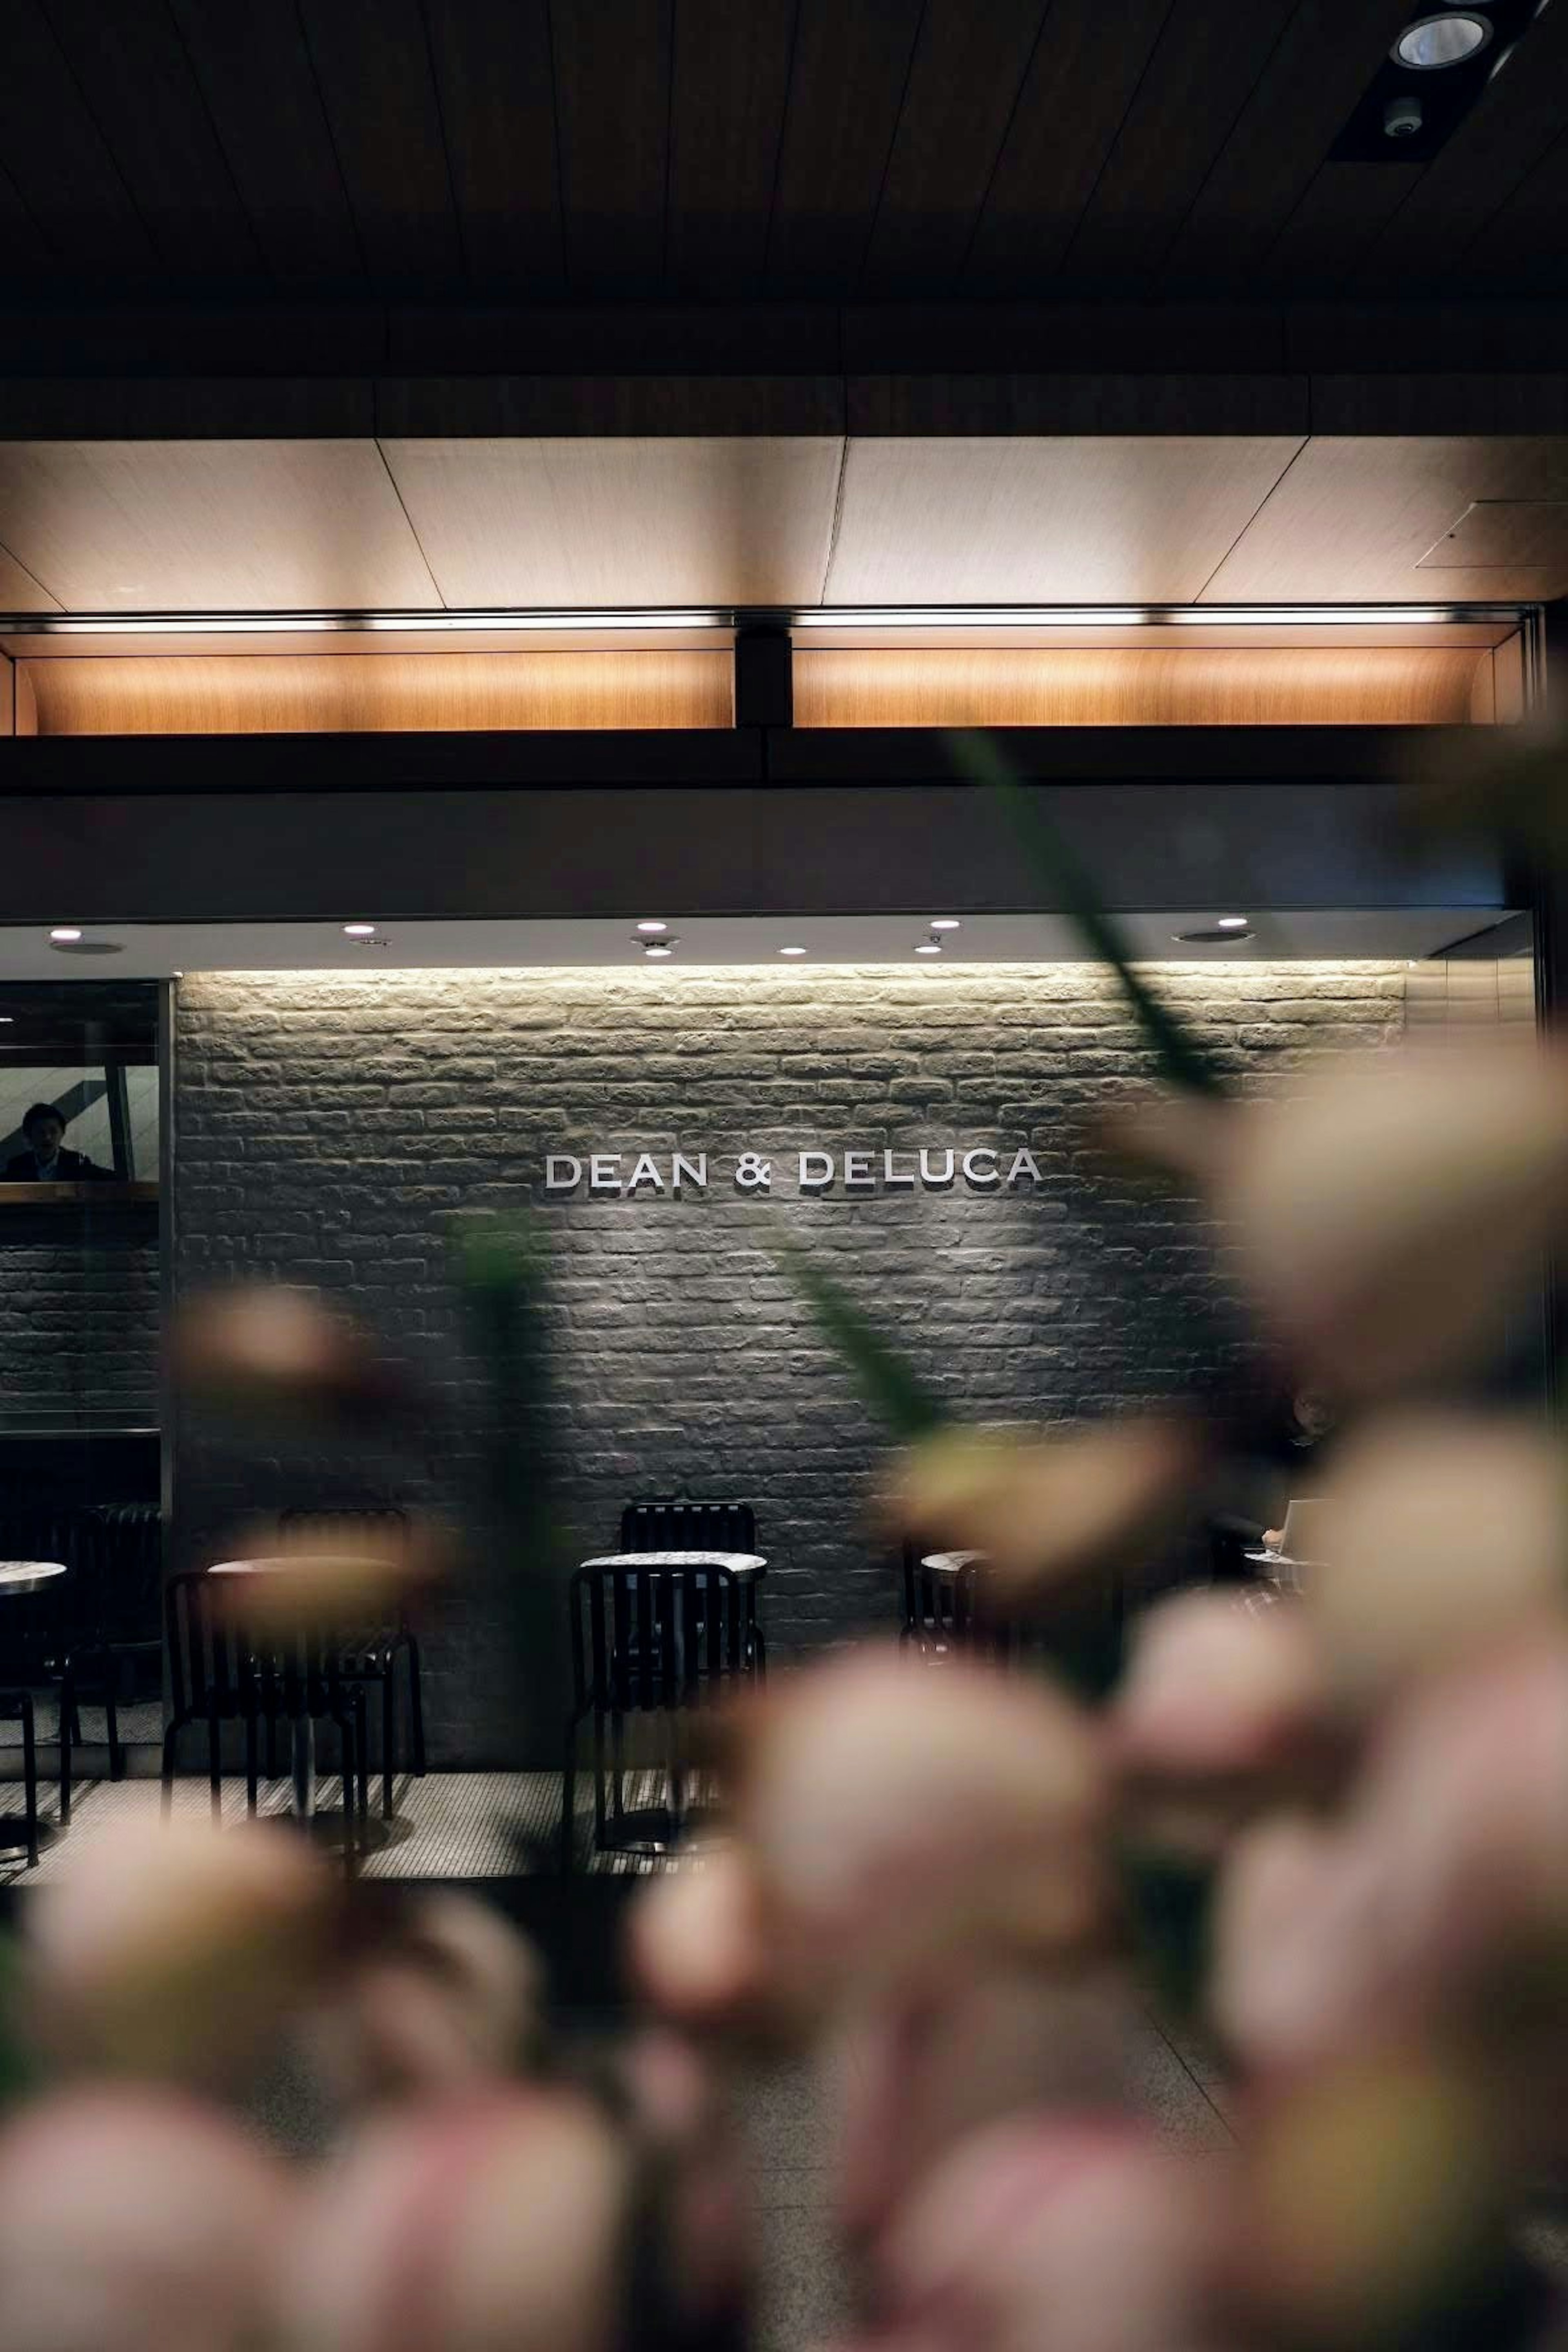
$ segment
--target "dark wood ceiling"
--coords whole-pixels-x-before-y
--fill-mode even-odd
[[[7,0],[0,18],[0,248],[12,293],[236,289],[557,299],[1019,297],[1087,286],[1259,294],[1317,287],[1385,296],[1436,286],[1551,291],[1563,284],[1568,207],[1568,0],[1555,0],[1446,148],[1431,162],[1335,163],[1329,152],[1415,0]]]

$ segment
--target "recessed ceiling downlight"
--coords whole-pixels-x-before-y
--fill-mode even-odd
[[[371,921],[350,921],[342,925],[343,935],[351,940],[373,940],[376,934],[376,925]]]
[[[51,929],[48,935],[51,943],[58,946],[76,944],[82,939],[82,933],[79,928],[72,926],[58,926]]]
[[[1171,935],[1176,942],[1185,944],[1238,944],[1250,940],[1253,935],[1243,920],[1243,928],[1236,928],[1233,919],[1221,924],[1189,929]]]
[[[1249,927],[1248,919],[1245,915],[1222,917],[1217,919],[1215,928],[1221,931],[1245,932]]]
[[[1484,16],[1464,10],[1454,10],[1416,19],[1400,33],[1390,53],[1399,64],[1418,71],[1436,70],[1461,64],[1479,54],[1492,38],[1492,26]]]
[[[809,951],[804,945],[784,945],[778,950],[781,956],[793,959],[804,958]]]
[[[662,919],[649,919],[639,920],[636,926],[637,933],[648,936],[657,936],[668,932],[668,922]]]

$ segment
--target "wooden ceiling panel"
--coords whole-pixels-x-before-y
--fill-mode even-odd
[[[714,294],[752,291],[763,279],[771,208],[788,94],[797,0],[752,0],[742,10],[730,0],[682,0],[675,17],[666,276],[674,289]]]
[[[1137,89],[1152,44],[1170,12],[1172,0],[1120,0],[1113,9],[1102,0],[1053,0],[1045,37],[1038,43],[1002,148],[965,266],[965,284],[975,292],[1037,289],[1054,276]]]
[[[268,269],[281,284],[346,283],[363,276],[363,258],[316,80],[293,0],[247,0],[245,6],[213,7],[207,0],[168,0]]]
[[[177,28],[164,0],[47,0],[51,26],[76,81],[110,142],[114,162],[166,269],[182,278],[255,277],[259,253]]]
[[[1207,648],[1184,646],[1167,649],[1015,649],[817,651],[797,647],[794,658],[795,724],[804,728],[1469,724],[1479,700],[1489,717],[1491,655],[1473,650]]]
[[[659,282],[663,272],[668,166],[673,0],[592,0],[592,5],[554,7],[552,17],[569,281],[577,292],[614,291]]]
[[[700,439],[386,440],[384,456],[446,602],[453,606],[621,607],[812,603],[820,598],[832,531],[842,444],[834,437]]]
[[[1559,138],[1485,226],[1484,247],[1489,264],[1500,280],[1542,291],[1562,289],[1568,278],[1568,136]]]
[[[1279,282],[1314,288],[1342,287],[1358,271],[1368,244],[1405,204],[1425,168],[1418,163],[1373,163],[1331,161],[1321,166],[1270,250],[1268,263]]]
[[[921,28],[875,221],[861,288],[866,296],[942,288],[958,276],[1047,10],[1045,0],[992,0],[980,11],[964,0],[930,0]]]
[[[1550,7],[1530,31],[1527,43],[1489,83],[1481,100],[1440,152],[1415,180],[1404,204],[1363,247],[1358,272],[1368,283],[1452,281],[1458,256],[1477,264],[1488,279],[1510,276],[1510,249],[1492,233],[1493,217],[1554,142],[1563,126],[1568,79],[1568,9]]]
[[[1552,596],[1568,591],[1568,563],[1558,567],[1443,569],[1421,562],[1474,500],[1561,499],[1568,496],[1568,440],[1543,436],[1420,438],[1342,436],[1311,439],[1208,583],[1203,600],[1233,603],[1290,601],[1436,603]]]
[[[468,272],[476,285],[558,293],[564,275],[548,0],[426,0],[426,16]]]
[[[1302,0],[1279,39],[1163,258],[1170,277],[1195,283],[1233,280],[1239,270],[1257,268],[1289,220],[1411,12],[1410,0]]]
[[[4,547],[0,545],[0,607],[9,613],[49,612],[59,609],[58,601]]]
[[[1063,261],[1066,274],[1081,278],[1141,277],[1157,271],[1173,230],[1193,201],[1267,65],[1297,0],[1254,0],[1239,10],[1233,0],[1175,0]]]
[[[153,242],[37,0],[10,0],[0,33],[0,163],[61,261],[86,278],[99,280],[118,271],[146,274],[157,264]]]
[[[787,111],[768,247],[769,280],[780,290],[847,293],[854,290],[865,256],[902,105],[922,8],[920,0],[800,0]]]
[[[450,282],[464,275],[441,114],[419,0],[300,0],[300,14],[336,152],[369,269],[376,281],[390,287]]]
[[[849,447],[827,599],[832,604],[1179,602],[1192,600],[1252,518],[1301,445],[1294,436],[1259,436],[1211,440],[1170,436],[853,441]]]
[[[302,610],[436,606],[439,601],[374,441],[0,443],[0,541],[70,611]]]

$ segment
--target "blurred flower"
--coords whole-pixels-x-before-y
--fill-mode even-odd
[[[1128,1988],[1103,1973],[1067,1981],[1019,1969],[979,1967],[934,1997],[912,1995],[877,2003],[858,2021],[836,2091],[839,2217],[851,2240],[864,2242],[881,2232],[921,2179],[949,2148],[982,2126],[1032,2107],[1110,2108],[1124,2103],[1128,2053],[1137,2027]]]
[[[69,1874],[36,1892],[26,1915],[25,1963],[30,2011],[40,2040],[52,2053],[72,2066],[207,2084],[234,2082],[266,2049],[322,1958],[334,1920],[339,1885],[304,1843],[284,1828],[254,1827],[226,1832],[190,1823],[122,1825],[84,1849]]]
[[[1447,2305],[1468,2294],[1506,2252],[1503,2221],[1509,2185],[1489,2103],[1456,2065],[1435,2056],[1401,2053],[1323,2069],[1298,2082],[1256,2117],[1248,2133],[1233,2214],[1231,2279],[1238,2307],[1264,2340],[1380,2351],[1391,2344],[1448,2342],[1439,2324]]]
[[[68,2090],[20,2111],[0,2130],[0,2352],[249,2352],[261,2339],[262,2314],[286,2246],[297,2192],[284,2166],[225,2118],[168,2092],[99,2085]]]
[[[213,1579],[213,1599],[230,1622],[258,1637],[384,1622],[396,1617],[427,1590],[442,1580],[449,1568],[453,1549],[440,1529],[428,1521],[367,1513],[363,1518],[307,1522],[280,1535],[276,1525],[266,1521],[240,1530],[219,1545],[223,1560],[248,1563],[245,1572],[224,1571]]]
[[[450,2094],[517,2070],[537,2049],[542,2025],[542,1970],[532,1947],[492,1906],[452,1892],[408,1899],[399,1889],[361,1888],[357,1911],[348,1916],[353,1942],[342,1973],[310,2021],[310,2036],[328,2082],[340,2099],[352,2103],[413,2095]]]
[[[953,1658],[938,1676],[911,1666],[893,1649],[878,1646],[838,1656],[801,1675],[758,1709],[740,1761],[736,1819],[760,1888],[767,1970],[784,2002],[818,2011],[853,1982],[914,1981],[952,1966],[966,1970],[1005,1954],[1076,1960],[1105,1937],[1109,1904],[1100,1842],[1106,1816],[1106,1781],[1093,1721],[1057,1689]]]
[[[583,2094],[536,2087],[491,2094],[372,2123],[327,2175],[310,2204],[277,2284],[279,2352],[616,2352],[627,2287],[629,2149],[606,2118]]]
[[[1323,1663],[1302,1609],[1288,1599],[1259,1608],[1235,1594],[1208,1591],[1183,1593],[1149,1610],[1137,1623],[1127,1671],[1106,1725],[1112,1754],[1126,1781],[1135,1818],[1152,1843],[1209,1853],[1237,1822],[1297,1780],[1319,1776],[1332,1748],[1331,1693]]]
[[[1025,1434],[996,1429],[943,1428],[909,1450],[896,1466],[884,1500],[890,1524],[919,1542],[974,1549],[984,1555],[988,1582],[1002,1604],[1042,1595],[1058,1583],[1124,1563],[1152,1545],[1186,1500],[1205,1451],[1204,1433],[1195,1422],[1152,1417],[1104,1420]]]
[[[1209,2281],[1223,2232],[1228,2168],[1217,2158],[1199,2167],[1165,2155],[1147,2130],[1117,2118],[1093,2115],[1020,2119],[993,2126],[966,2141],[928,2175],[886,2234],[878,2265],[890,2323],[889,2343],[947,2352],[1214,2352],[1221,2341],[1209,2314]]]
[[[740,2328],[756,2280],[756,2228],[747,2164],[731,2105],[714,2071],[683,2038],[662,2028],[639,2032],[625,2051],[622,2067],[643,2156],[647,2254],[661,2276],[661,2297],[683,2343],[741,2342],[721,2330]]]
[[[256,1282],[195,1295],[177,1309],[168,1336],[168,1360],[175,1382],[185,1395],[243,1420],[302,1424],[311,1428],[375,1427],[415,1402],[408,1380],[383,1358],[370,1332],[304,1288]]]
[[[1332,1482],[1332,1539],[1304,1585],[1307,1607],[1337,1677],[1357,1697],[1379,1691],[1396,1679],[1467,1655],[1563,1599],[1568,1542],[1568,1473],[1559,1446],[1535,1424],[1429,1412],[1375,1422],[1346,1448]]]
[[[738,1847],[725,1846],[679,1868],[649,1878],[630,1910],[628,1928],[628,1960],[634,1986],[659,2015],[689,2030],[741,2026],[764,2020],[769,1998],[768,1957],[763,1940],[760,1890],[748,1856]]]
[[[1254,1831],[1237,1847],[1222,1885],[1216,1923],[1214,2009],[1220,2026],[1247,2061],[1264,2069],[1306,2066],[1347,2052],[1373,2049],[1458,2020],[1473,2031],[1518,2032],[1520,2017],[1507,1993],[1562,1967],[1568,1955],[1568,1633],[1561,1629],[1518,1642],[1422,1685],[1383,1725],[1343,1825],[1321,1829],[1283,1820]]]
[[[1300,1079],[1290,1097],[1246,1105],[1167,1097],[1117,1120],[1120,1146],[1193,1181],[1236,1236],[1249,1287],[1272,1333],[1300,1376],[1347,1400],[1380,1395],[1480,1360],[1499,1338],[1513,1304],[1539,1276],[1540,1255],[1568,1213],[1568,1064],[1559,1049],[1501,1055],[1488,1047],[1423,1054],[1414,1049],[1331,1064]]]

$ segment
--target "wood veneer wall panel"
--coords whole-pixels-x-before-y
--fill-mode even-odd
[[[36,701],[37,733],[48,735],[615,730],[727,728],[732,723],[732,664],[728,652],[658,652],[86,657],[20,662]]]
[[[15,665],[9,656],[0,656],[0,735],[12,735],[16,730]]]
[[[1477,673],[1491,656],[1464,647],[1434,649],[1020,649],[796,651],[795,661],[795,723],[808,728],[997,726],[1471,724],[1477,717]]]

